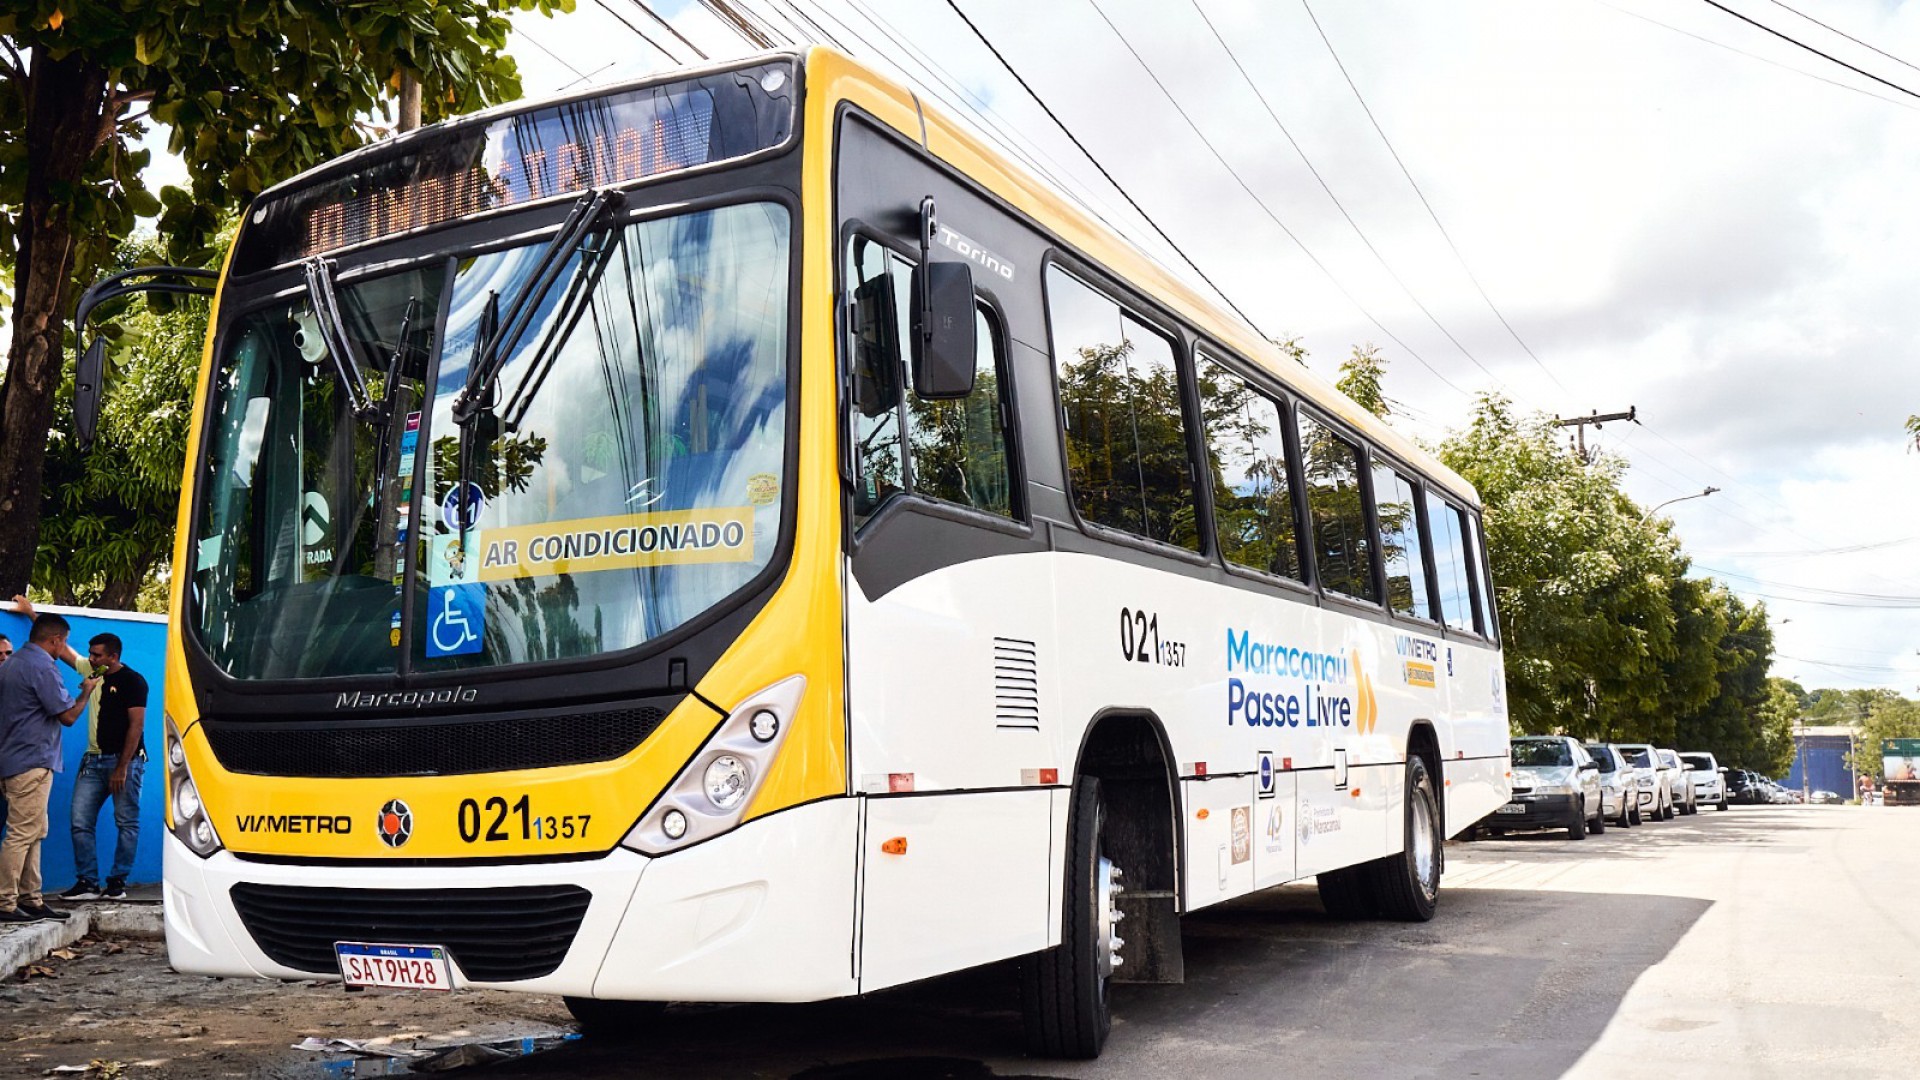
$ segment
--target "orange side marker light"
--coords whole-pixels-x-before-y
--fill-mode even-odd
[[[1197,820],[1205,820],[1209,817],[1210,811],[1206,808],[1201,808],[1196,813]]]
[[[893,837],[883,842],[881,846],[882,853],[893,855],[906,855],[908,844],[906,837]]]

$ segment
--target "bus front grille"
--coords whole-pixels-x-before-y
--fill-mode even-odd
[[[486,718],[299,723],[207,720],[201,725],[220,764],[229,771],[245,774],[288,777],[349,778],[460,775],[594,763],[620,758],[641,744],[663,721],[668,710],[648,705],[592,712],[571,711]]]
[[[274,962],[306,973],[337,974],[334,944],[341,941],[445,946],[465,978],[487,982],[512,982],[550,975],[563,961],[587,909],[591,893],[572,885],[436,889],[367,889],[304,887],[242,883],[232,886],[230,895],[240,918],[257,945]]]

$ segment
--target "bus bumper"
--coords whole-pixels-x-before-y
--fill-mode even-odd
[[[854,927],[858,802],[839,797],[775,813],[683,851],[653,859],[621,848],[593,860],[476,866],[299,865],[242,860],[226,850],[201,860],[168,832],[165,836],[165,923],[170,962],[182,973],[287,979],[338,978],[337,969],[315,965],[290,966],[269,956],[236,902],[235,886],[346,890],[378,910],[382,899],[441,894],[446,890],[575,887],[590,897],[560,961],[546,975],[505,981],[471,977],[454,954],[457,986],[637,1000],[806,1001],[856,993],[851,957]],[[308,928],[321,949],[336,931]],[[441,940],[391,941],[383,943],[437,945]]]

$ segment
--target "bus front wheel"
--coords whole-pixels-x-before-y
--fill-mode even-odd
[[[1098,1056],[1111,1027],[1108,990],[1111,974],[1122,962],[1116,924],[1120,918],[1113,896],[1120,891],[1121,872],[1104,854],[1105,811],[1098,778],[1083,775],[1075,786],[1068,838],[1060,945],[1029,956],[1022,966],[1022,1001],[1029,1051],[1038,1057],[1090,1059]]]

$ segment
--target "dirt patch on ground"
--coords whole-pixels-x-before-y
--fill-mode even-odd
[[[354,1077],[407,1072],[371,1058],[361,1065],[344,1056],[297,1052],[290,1047],[306,1038],[349,1039],[384,1046],[431,1048],[570,1032],[573,1024],[558,997],[483,991],[431,994],[372,990],[348,994],[336,983],[291,983],[178,975],[168,967],[162,942],[87,938],[0,984],[0,1077],[45,1077],[58,1066],[93,1066],[86,1075],[142,1080],[167,1080],[210,1077]]]

